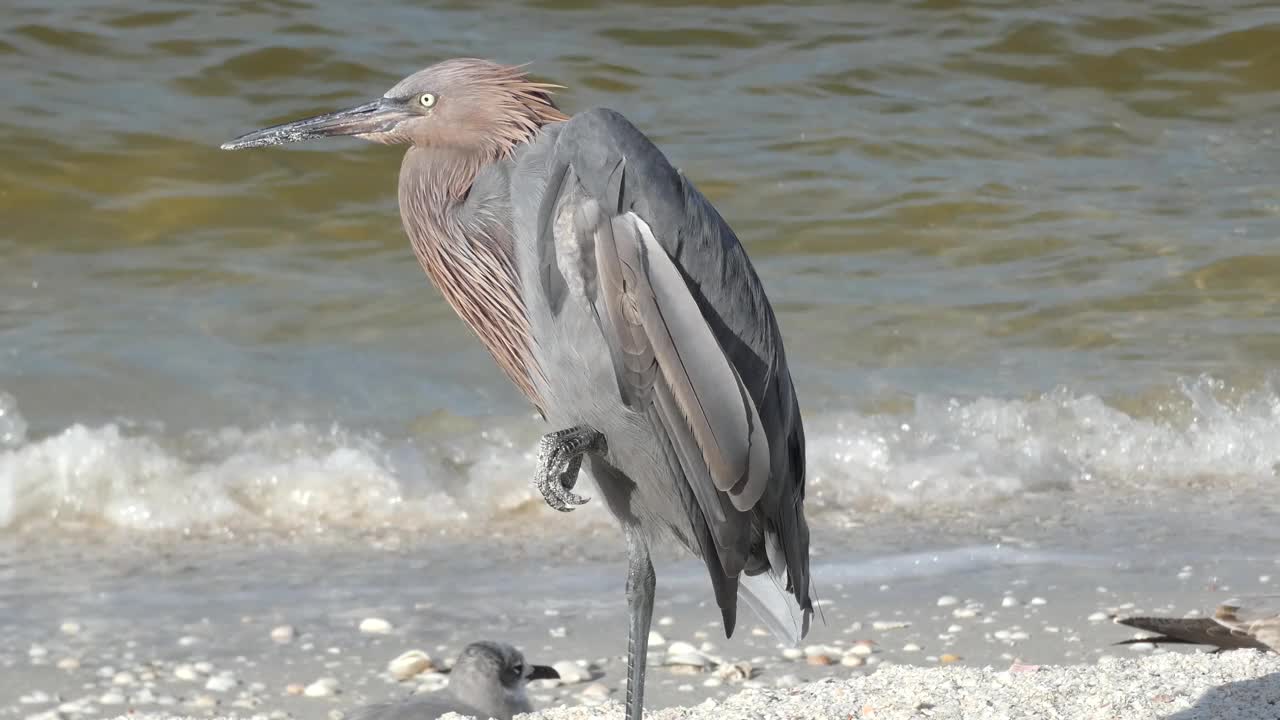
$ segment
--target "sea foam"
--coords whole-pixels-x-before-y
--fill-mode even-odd
[[[398,439],[334,425],[276,424],[252,429],[224,428],[176,435],[115,424],[92,427],[75,424],[47,437],[28,438],[25,421],[10,397],[0,400],[0,529],[36,524],[73,528],[104,526],[132,530],[253,528],[278,529],[483,527],[520,515],[528,524],[563,522],[558,514],[534,512],[542,501],[529,484],[540,425],[526,418],[506,418],[488,431]],[[1280,460],[1280,395],[1269,385],[1226,401],[1222,384],[1205,377],[1182,382],[1148,415],[1129,414],[1097,397],[1061,389],[1028,399],[920,397],[905,414],[863,414],[851,411],[808,416],[808,514],[819,524],[827,512],[904,507],[915,512],[946,511],[1047,492],[1127,493],[1216,481],[1225,493],[1241,478],[1255,482],[1273,478]],[[574,514],[584,522],[604,519],[597,502]]]

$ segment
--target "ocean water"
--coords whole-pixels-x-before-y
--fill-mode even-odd
[[[723,0],[681,3],[457,2],[133,2],[13,0],[0,15],[0,272],[0,569],[10,574],[9,606],[32,605],[7,637],[26,644],[53,625],[81,576],[128,583],[140,546],[223,557],[236,574],[260,575],[285,562],[273,542],[324,577],[333,557],[356,563],[386,543],[487,550],[518,537],[554,550],[564,564],[616,561],[619,547],[597,502],[567,517],[547,510],[529,484],[541,424],[417,268],[396,216],[398,150],[346,141],[253,152],[220,153],[218,144],[255,127],[368,100],[414,69],[454,55],[527,62],[538,77],[566,85],[558,100],[570,112],[604,104],[628,115],[712,199],[746,244],[778,313],[805,417],[816,578],[850,584],[878,556],[1025,541],[1045,552],[1035,564],[1048,578],[1082,553],[1124,582],[1125,550],[1139,548],[1170,579],[1181,565],[1256,582],[1279,538],[1280,370],[1280,17],[1271,3],[1230,0],[1207,8],[1175,2],[766,2]],[[334,583],[394,594],[394,572],[335,578]],[[594,581],[599,602],[621,600],[612,576]],[[94,611],[132,618],[128,601]],[[1168,601],[1184,584],[1150,591]]]

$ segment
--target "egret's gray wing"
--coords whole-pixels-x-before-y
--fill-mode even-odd
[[[1197,644],[1208,645],[1223,649],[1255,648],[1264,649],[1259,643],[1247,634],[1234,631],[1211,618],[1131,617],[1115,619],[1117,623],[1158,634],[1157,637],[1126,640],[1116,644],[1129,644],[1139,642],[1150,642],[1158,644]]]
[[[351,711],[346,715],[351,720],[435,720],[446,713],[453,712],[466,716],[484,718],[488,715],[461,702],[447,693],[437,694],[416,694],[399,701],[380,703],[364,706]]]
[[[1280,596],[1267,596],[1243,601],[1230,601],[1219,606],[1213,619],[1234,633],[1241,633],[1255,640],[1264,648],[1280,652]]]
[[[812,606],[809,595],[808,530],[802,507],[805,468],[803,427],[776,320],[758,278],[736,236],[711,205],[632,124],[615,112],[599,109],[577,115],[562,126],[549,160],[550,184],[541,208],[539,246],[544,252],[538,275],[554,312],[567,284],[556,263],[558,245],[572,244],[584,249],[580,270],[612,357],[620,396],[633,410],[649,413],[668,440],[668,454],[685,484],[678,489],[697,537],[686,539],[707,565],[729,634],[734,624],[738,583],[777,633],[794,641],[805,633]]]

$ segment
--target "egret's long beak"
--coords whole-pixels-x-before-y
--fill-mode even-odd
[[[548,666],[534,665],[527,679],[531,681],[543,679],[559,679],[560,677],[557,671],[553,668]]]
[[[248,133],[221,145],[221,149],[232,150],[275,145],[331,136],[359,136],[389,132],[400,122],[411,117],[406,109],[387,99],[380,99],[373,102],[347,109],[278,125]]]

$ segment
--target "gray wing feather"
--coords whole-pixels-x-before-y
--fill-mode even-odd
[[[748,522],[738,516],[759,498],[759,493],[745,501],[729,492],[744,483],[726,458],[724,447],[738,430],[727,415],[745,416],[744,395],[736,385],[731,389],[738,408],[723,409],[724,402],[715,395],[729,390],[724,381],[736,382],[736,377],[705,325],[689,321],[701,317],[683,286],[661,285],[663,256],[657,259],[650,254],[641,224],[632,214],[605,218],[598,203],[586,199],[575,214],[583,230],[594,237],[598,294],[596,303],[618,375],[617,380],[624,398],[641,410],[640,404],[652,401],[658,426],[666,431],[683,474],[710,533],[713,547],[724,571],[735,577],[745,566]],[[767,479],[767,466],[756,453],[758,481],[749,489],[759,491]],[[674,313],[693,313],[683,324],[675,323]],[[750,459],[750,449],[743,447],[740,465]],[[689,306],[681,308],[679,294],[683,294]],[[696,363],[704,367],[702,372],[689,370]]]
[[[735,508],[748,511],[759,500],[768,479],[768,441],[763,432],[755,406],[706,323],[674,264],[652,237],[643,221],[630,212],[612,219],[612,233],[597,235],[597,259],[603,278],[608,271],[621,275],[620,293],[602,293],[616,327],[626,326],[626,341],[643,347],[656,361],[678,413],[667,416],[670,421],[681,417],[692,433],[716,490],[728,493]]]
[[[436,696],[417,694],[400,701],[374,704],[355,709],[347,716],[353,720],[437,720],[440,716],[453,712],[466,716],[484,717],[484,713],[449,696]]]
[[[634,268],[624,265],[619,258],[613,225],[600,211],[599,205],[593,200],[587,199],[576,208],[574,220],[575,233],[591,237],[596,260],[597,318],[611,342],[610,347],[621,395],[627,406],[638,409],[647,402],[658,372],[657,358],[640,321],[635,299],[628,289],[636,287],[638,281]]]
[[[551,310],[553,314],[559,314],[567,291],[567,285],[556,261],[554,244],[539,244],[538,275]],[[539,237],[548,237],[553,235],[553,223],[557,215],[557,202],[544,203],[539,214]],[[547,192],[549,198],[561,198],[571,169],[567,166],[563,166],[547,179]]]
[[[674,486],[681,505],[686,508],[693,535],[686,540],[703,560],[709,574],[717,603],[721,610],[725,631],[730,636],[735,628],[739,578],[738,572],[729,572],[726,568],[742,567],[748,556],[741,548],[741,541],[750,529],[746,522],[727,522],[724,513],[733,511],[724,497],[711,490],[708,482],[683,482]],[[667,436],[663,448],[670,469],[677,474],[686,468],[692,468],[685,473],[696,476],[706,471],[697,448],[687,447],[690,440],[688,433],[674,433]],[[659,409],[659,403],[670,401],[661,399],[669,394],[660,388],[656,394],[659,401],[649,406],[648,414],[655,427],[663,427],[665,414],[671,411]]]
[[[580,208],[594,202],[594,217],[583,215],[601,252],[601,232],[616,247],[617,263],[596,258],[600,295],[596,315],[619,357],[613,358],[624,400],[642,402],[653,387],[645,373],[657,365],[675,408],[655,404],[696,499],[694,528],[704,521],[717,547],[730,540],[738,549],[722,556],[724,572],[733,576],[740,567],[750,576],[769,571],[804,612],[805,621],[813,609],[809,594],[808,529],[803,512],[805,468],[803,427],[776,320],[758,278],[736,236],[712,206],[633,125],[614,111],[598,109],[582,113],[560,126],[547,170],[549,178],[571,177]],[[623,260],[628,271],[653,294],[646,304],[629,307]],[[544,196],[542,210],[553,213],[559,198]],[[706,467],[700,474],[688,455],[700,455]],[[544,233],[538,242],[545,247],[555,241]],[[648,347],[630,332],[638,326]],[[714,584],[723,582],[708,562]],[[699,453],[689,453],[692,438]]]

